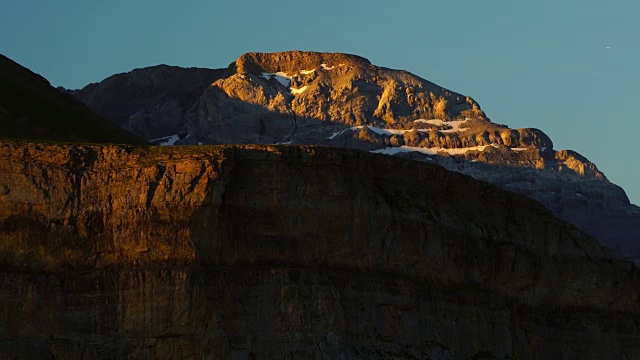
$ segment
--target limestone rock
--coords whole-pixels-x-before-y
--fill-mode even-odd
[[[184,119],[186,111],[192,106],[194,102],[209,85],[222,76],[223,71],[197,68],[183,68],[172,66],[160,65],[141,69],[136,69],[128,73],[114,75],[99,83],[91,84],[79,90],[67,90],[99,114],[111,120],[121,127],[131,131],[149,140],[181,132],[184,126]]]
[[[558,219],[536,201],[435,165],[352,150],[305,146],[237,146],[175,147],[77,146],[0,142],[0,183],[12,190],[0,199],[0,353],[10,358],[267,358],[439,358],[462,359],[487,357],[528,359],[588,357],[602,359],[636,358],[640,357],[640,271],[630,263],[611,257],[594,239]]]
[[[246,53],[227,69],[226,76],[212,84],[192,110],[188,120],[190,132],[202,136],[210,136],[212,142],[221,143],[249,142],[254,143],[274,143],[278,142],[311,143],[323,140],[323,136],[346,126],[371,125],[383,126],[387,125],[404,126],[421,117],[454,119],[469,116],[484,120],[484,115],[477,103],[470,98],[453,92],[406,72],[376,67],[367,60],[353,55],[306,52],[271,53]]]
[[[136,93],[140,99],[163,98],[163,111],[149,111],[147,106],[132,106],[131,112],[142,111],[148,120],[148,130],[135,130],[148,138],[153,131],[162,132],[162,136],[185,133],[190,136],[177,144],[307,144],[345,147],[409,157],[423,161],[437,162],[451,170],[458,171],[526,195],[540,201],[556,215],[595,236],[604,244],[615,248],[619,254],[640,260],[640,214],[637,207],[631,204],[621,188],[609,182],[604,174],[590,161],[574,151],[556,150],[550,138],[541,130],[532,128],[514,129],[490,121],[475,101],[469,97],[453,92],[407,72],[374,66],[367,59],[347,54],[290,51],[278,53],[248,53],[237,59],[214,81],[192,82],[195,87],[202,85],[202,91],[190,93],[189,98],[169,96],[169,87],[159,87]],[[115,92],[106,89],[103,85],[94,85],[101,97],[108,97]],[[178,74],[188,70],[171,68],[166,70]],[[177,102],[190,104],[190,108],[173,106]],[[111,102],[104,109],[117,107]],[[159,123],[173,123],[166,126]]]

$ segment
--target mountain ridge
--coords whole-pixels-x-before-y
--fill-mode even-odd
[[[203,89],[222,75],[223,69],[208,69],[192,67],[188,68],[166,65],[158,65],[153,67],[138,68],[126,73],[115,74],[100,82],[91,84],[80,90],[65,90],[69,93],[77,97],[99,114],[111,120],[119,126],[132,132],[146,135],[148,138],[159,137],[165,134],[154,132],[150,123],[154,122],[169,131],[179,131],[181,124],[175,125],[172,119],[179,116],[192,105],[190,98],[196,97]],[[87,93],[108,93],[113,95],[107,97],[82,96]],[[120,79],[127,76],[127,85],[123,85]],[[153,109],[157,104],[161,104],[160,109]],[[137,111],[141,109],[148,109],[148,111]]]
[[[251,143],[262,144],[311,144],[353,148],[437,163],[451,170],[462,172],[529,196],[543,203],[557,215],[600,239],[602,243],[640,260],[640,209],[631,204],[624,190],[610,182],[597,166],[575,151],[554,149],[553,141],[542,130],[533,128],[515,129],[492,122],[473,98],[449,90],[405,71],[377,67],[362,57],[344,54],[293,51],[274,53],[246,53],[230,64],[219,78],[204,87],[199,95],[189,101],[191,108],[177,112],[165,111],[170,97],[149,108],[141,107],[137,111],[161,114],[158,118],[170,118],[173,127],[169,130],[148,121],[144,124],[155,133],[138,132],[148,139],[179,145]],[[80,100],[103,95],[86,90],[75,92]],[[131,115],[128,122],[136,123],[136,116]],[[127,84],[127,76],[120,79]]]
[[[115,142],[135,144],[146,144],[145,140],[123,130],[116,126],[110,121],[97,115],[75,97],[53,88],[45,78],[21,66],[7,57],[0,55],[0,120],[4,123],[0,135],[5,138],[14,138],[79,142]]]
[[[624,191],[609,182],[596,166],[575,152],[554,150],[551,140],[540,130],[514,129],[467,115],[473,103],[461,98],[461,108],[444,106],[448,119],[412,119],[408,102],[423,98],[425,109],[459,95],[427,91],[411,100],[386,77],[395,72],[360,71],[324,63],[297,78],[276,73],[233,74],[209,83],[200,76],[218,77],[220,72],[179,70],[162,67],[121,75],[91,88],[92,100],[142,132],[181,129],[164,143],[187,144],[215,138],[229,142],[235,137],[263,143],[289,136],[293,145],[254,144],[205,146],[75,145],[0,139],[0,352],[11,358],[355,358],[591,358],[612,359],[640,357],[640,270],[555,213],[577,214],[583,221],[610,215],[608,231],[634,222],[613,211],[630,209]],[[349,111],[329,106],[335,98],[339,104],[354,104],[362,122],[342,123]]]

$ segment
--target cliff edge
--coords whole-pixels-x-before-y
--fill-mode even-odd
[[[325,358],[465,358],[485,356],[500,358],[636,358],[640,356],[640,273],[631,263],[609,257],[597,241],[557,218],[536,201],[435,165],[353,150],[305,146],[256,145],[188,147],[68,146],[1,142],[0,147],[0,305],[0,352],[17,357],[108,357]]]

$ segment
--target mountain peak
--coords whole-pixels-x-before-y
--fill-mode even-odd
[[[640,213],[629,205],[629,201],[622,189],[610,183],[596,165],[573,151],[556,151],[550,138],[542,130],[531,128],[515,129],[491,121],[475,100],[406,71],[377,66],[360,56],[338,53],[289,51],[273,53],[248,53],[241,56],[226,69],[205,78],[190,68],[161,78],[176,78],[180,81],[162,81],[140,84],[132,73],[125,77],[126,87],[94,86],[76,94],[102,115],[156,143],[167,145],[226,144],[308,144],[352,148],[430,162],[529,196],[543,203],[556,214],[625,254],[640,258]]]
[[[341,65],[349,65],[359,67],[364,67],[371,66],[371,62],[364,58],[356,55],[341,53],[329,53],[305,51],[286,51],[284,52],[265,53],[255,52],[245,53],[236,60],[232,65],[237,73],[279,72],[277,71],[294,72],[305,70],[312,70],[322,67],[329,68]]]

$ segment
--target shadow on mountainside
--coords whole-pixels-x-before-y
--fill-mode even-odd
[[[572,175],[569,169],[565,169],[561,178],[554,170],[542,170],[512,165],[467,161],[454,157],[426,156],[415,152],[399,154],[403,157],[438,164],[450,170],[456,171],[493,184],[507,190],[519,193],[539,201],[556,216],[598,239],[602,245],[612,248],[618,255],[630,258],[638,262],[640,261],[640,207],[631,203],[622,188],[604,179],[585,179],[576,174]],[[554,169],[562,164],[554,164]]]
[[[0,54],[0,120],[4,124],[0,129],[0,137],[11,139],[22,139],[106,143],[146,144],[145,140],[120,128],[116,125],[92,112],[88,107],[72,96],[61,92],[50,86],[47,80],[12,61]]]

